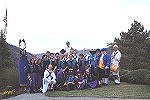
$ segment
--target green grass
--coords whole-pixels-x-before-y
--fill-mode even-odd
[[[104,86],[94,89],[77,90],[67,91],[50,91],[45,94],[48,96],[53,97],[66,96],[64,97],[71,96],[79,96],[88,97],[86,96],[91,97],[97,97],[104,98],[102,97],[115,98],[143,98],[147,99],[145,98],[150,98],[150,85],[138,85],[134,84],[122,83],[121,85],[117,86],[111,83],[110,84],[109,86]]]

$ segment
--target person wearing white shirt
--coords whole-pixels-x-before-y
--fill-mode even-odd
[[[121,53],[118,49],[118,45],[114,45],[113,48],[114,51],[113,52],[111,56],[111,64],[113,64],[118,67],[117,70],[118,71],[114,71],[112,72],[116,86],[117,85],[121,84],[120,83],[119,69],[119,65],[121,57]]]
[[[43,83],[43,87],[42,91],[44,94],[47,90],[49,85],[51,85],[50,89],[52,90],[54,85],[55,83],[56,85],[56,76],[54,72],[52,71],[52,67],[53,68],[51,64],[50,64],[46,70],[45,70],[44,74]]]
[[[67,40],[66,45],[68,47],[65,47],[65,50],[69,55],[72,48],[73,49],[70,45],[70,42],[68,41]]]
[[[86,48],[83,49],[83,54],[86,61],[90,60],[88,59],[90,55],[88,54]]]

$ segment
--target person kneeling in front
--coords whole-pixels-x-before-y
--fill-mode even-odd
[[[44,74],[43,83],[43,87],[42,92],[44,93],[48,90],[49,84],[50,86],[51,91],[52,90],[54,86],[55,83],[56,85],[56,76],[52,69],[54,68],[52,66],[51,63],[45,71]]]

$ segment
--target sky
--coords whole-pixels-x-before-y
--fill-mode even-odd
[[[115,37],[119,37],[122,31],[126,32],[130,28],[132,23],[136,20],[144,25],[145,29],[150,30],[150,0],[0,0],[0,29],[4,29],[4,25],[5,25],[3,21],[5,13],[6,7],[8,12],[8,19],[7,36],[6,34],[7,39],[6,41],[11,44],[16,46],[20,45],[18,43],[19,39],[25,39],[27,44],[26,50],[31,53],[35,54],[39,53],[43,53],[47,51],[54,52],[58,52],[66,46],[66,41],[70,41],[72,47],[81,51],[83,48],[94,49],[107,47],[107,43],[112,43]]]

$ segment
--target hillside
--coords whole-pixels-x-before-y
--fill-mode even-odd
[[[18,62],[20,57],[19,47],[9,44],[8,43],[9,51],[11,55],[10,57],[12,61],[15,66],[18,66]],[[31,53],[27,52],[28,59],[30,59],[32,55]]]

